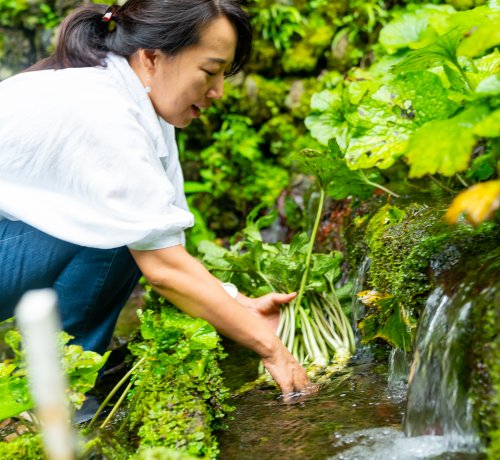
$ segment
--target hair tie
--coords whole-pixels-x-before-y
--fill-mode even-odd
[[[119,7],[115,5],[111,5],[113,6],[109,6],[104,14],[101,19],[103,21],[101,22],[106,22],[108,23],[115,19],[115,16],[117,11]]]

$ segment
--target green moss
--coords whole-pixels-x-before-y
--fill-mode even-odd
[[[493,396],[491,401],[493,409],[492,414],[492,428],[488,433],[489,441],[490,443],[487,452],[489,460],[494,460],[500,458],[500,360],[497,358],[491,370],[491,376],[493,384]],[[496,340],[492,347],[493,351],[493,355],[500,356],[500,340],[497,333]]]
[[[472,364],[472,383],[475,419],[486,445],[489,445],[488,452],[488,459],[495,459],[500,458],[500,338],[500,308],[500,294],[498,290],[500,286],[500,247],[486,253],[477,264],[475,268],[481,270],[481,278],[491,280],[488,286],[479,286],[484,294],[488,295],[489,302],[476,305],[472,313],[472,342],[474,346],[470,353]]]
[[[360,323],[364,342],[367,343],[380,338],[394,347],[410,350],[416,323],[428,295],[433,286],[434,277],[454,263],[460,258],[473,257],[481,252],[481,248],[491,247],[498,235],[498,226],[486,224],[477,229],[464,225],[449,227],[442,219],[442,210],[418,204],[411,204],[403,208],[387,205],[381,207],[367,222],[360,226],[359,232],[363,234],[362,244],[354,245],[354,251],[358,253],[353,257],[359,259],[364,246],[371,262],[367,277],[367,288],[390,297],[384,300],[369,305],[366,316]]]
[[[285,52],[282,59],[284,71],[288,73],[309,72],[313,71],[317,64],[317,58],[314,51],[307,43],[299,42]]]
[[[218,362],[225,356],[218,336],[213,327],[200,318],[192,318],[178,310],[161,297],[149,289],[145,299],[147,309],[140,315],[141,325],[141,340],[128,346],[133,354],[138,358],[147,358],[134,376],[134,385],[130,393],[130,402],[128,423],[131,430],[136,431],[140,439],[139,452],[155,447],[171,448],[188,455],[206,458],[216,458],[218,454],[218,442],[212,430],[224,427],[223,419],[231,409],[225,402],[229,395],[229,390],[224,386]]]
[[[410,350],[416,324],[430,292],[437,281],[451,290],[464,280],[476,279],[474,274],[478,269],[481,273],[470,294],[470,299],[476,299],[475,292],[487,300],[475,303],[472,313],[471,341],[474,345],[468,353],[467,367],[470,371],[470,382],[474,405],[474,415],[488,452],[488,459],[500,458],[500,432],[498,428],[500,419],[500,308],[499,280],[500,266],[500,255],[498,245],[500,238],[500,226],[493,223],[485,223],[477,228],[466,225],[447,226],[442,219],[443,211],[439,208],[412,204],[400,207],[385,205],[374,211],[373,207],[381,206],[375,199],[359,211],[360,216],[354,218],[345,235],[350,242],[348,255],[350,263],[357,267],[367,254],[371,260],[364,288],[377,291],[381,295],[368,307],[365,315],[359,325],[363,342],[378,346],[383,345]]]
[[[0,457],[7,459],[19,459],[40,460],[44,460],[46,457],[44,453],[41,434],[26,433],[16,438],[10,442],[0,442]]]

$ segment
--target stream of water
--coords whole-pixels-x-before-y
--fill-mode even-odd
[[[319,393],[298,404],[286,405],[279,401],[277,391],[272,389],[256,390],[239,397],[232,402],[237,407],[227,430],[219,434],[222,460],[272,460],[276,459],[295,460],[479,460],[484,458],[473,416],[470,389],[470,363],[467,357],[471,344],[470,312],[487,302],[499,306],[500,271],[497,266],[500,255],[498,249],[484,257],[480,264],[475,260],[475,271],[461,266],[461,275],[450,284],[445,276],[428,298],[416,338],[413,362],[402,350],[393,350],[387,363],[377,362],[367,350],[362,350],[342,372],[335,374]],[[229,371],[235,379],[252,380],[252,371],[244,363],[249,361],[251,369],[255,368],[255,358],[247,360],[242,349],[231,352],[233,363],[229,363]]]

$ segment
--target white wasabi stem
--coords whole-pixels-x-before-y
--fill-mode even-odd
[[[326,365],[327,360],[321,351],[314,333],[310,322],[303,308],[299,306],[299,312],[301,316],[302,333],[306,344],[309,343],[309,350],[313,364],[317,364],[321,366]]]
[[[341,339],[337,335],[334,331],[327,329],[328,325],[323,318],[319,317],[319,314],[315,308],[313,314],[315,317],[317,326],[321,332],[323,337],[326,341],[332,350],[335,352],[339,349],[342,343]]]

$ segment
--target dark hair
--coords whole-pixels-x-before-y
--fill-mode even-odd
[[[158,49],[170,56],[176,55],[186,48],[199,43],[201,32],[211,21],[219,17],[226,17],[235,28],[238,38],[234,62],[228,74],[233,75],[240,71],[249,58],[252,40],[252,32],[248,17],[236,0],[128,0],[122,7],[96,4],[88,4],[78,8],[65,18],[61,24],[56,49],[53,55],[32,66],[27,70],[58,69],[73,67],[88,67],[103,65],[105,56],[109,51],[127,58],[139,49]],[[107,12],[113,11],[111,22],[103,22],[103,15]]]

